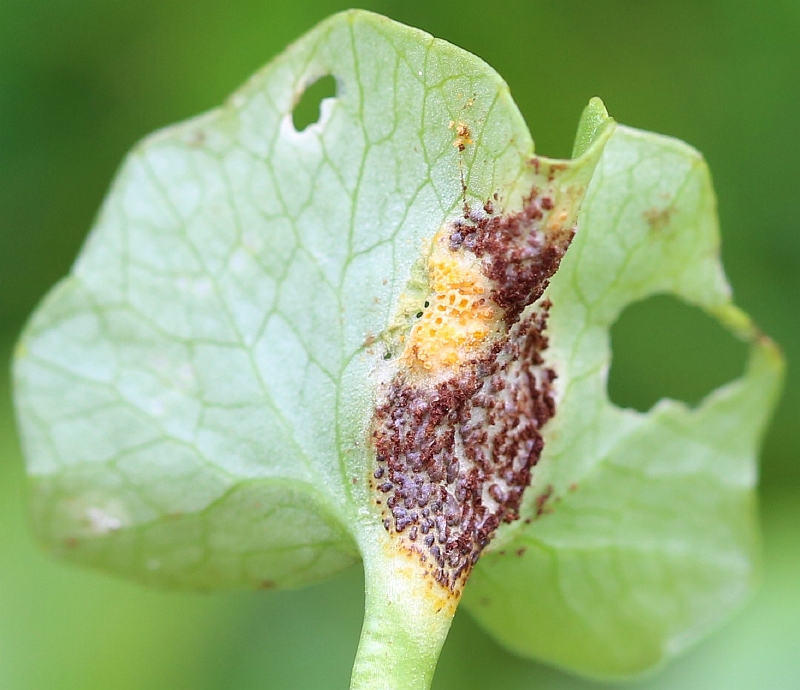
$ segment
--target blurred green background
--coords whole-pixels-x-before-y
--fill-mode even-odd
[[[787,689],[800,687],[800,379],[796,367],[800,354],[800,1],[693,1],[501,0],[443,3],[389,0],[363,6],[426,30],[480,55],[504,76],[532,130],[540,154],[568,156],[579,113],[591,95],[600,95],[619,122],[680,137],[704,152],[716,181],[724,239],[723,256],[739,304],[783,347],[789,362],[786,391],[763,450],[761,495],[766,563],[763,587],[744,611],[716,634],[659,673],[624,687],[646,689]],[[50,285],[68,270],[119,162],[131,145],[149,131],[215,106],[245,78],[320,19],[348,5],[322,0],[0,0],[0,350],[5,359],[25,318]],[[25,523],[25,489],[5,370],[0,375],[0,690],[346,688],[361,621],[361,575],[354,570],[324,585],[296,592],[196,595],[156,592],[49,560],[32,542]],[[610,393],[616,402],[646,410],[662,394],[693,401],[742,370],[744,349],[697,311],[659,297],[631,308],[615,327]],[[506,654],[463,613],[458,615],[436,676],[435,688],[606,688]]]

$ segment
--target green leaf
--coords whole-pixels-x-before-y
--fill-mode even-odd
[[[368,377],[377,355],[367,345],[385,326],[423,240],[463,206],[462,179],[468,180],[468,198],[488,198],[494,190],[514,183],[533,146],[504,83],[476,58],[427,35],[364,12],[352,12],[325,21],[254,77],[219,109],[151,136],[127,156],[77,264],[37,310],[20,342],[16,363],[17,406],[34,487],[34,523],[41,537],[61,555],[125,573],[148,583],[173,586],[298,586],[324,578],[358,560],[355,482],[364,481],[368,461],[362,435],[374,394]],[[339,96],[322,102],[320,121],[299,133],[292,126],[292,110],[307,86],[328,73],[336,77]],[[455,119],[472,121],[482,134],[464,155],[457,152],[449,122]]]
[[[367,12],[353,11],[327,19],[256,75],[217,110],[152,135],[127,157],[74,269],[45,299],[22,334],[15,358],[15,402],[31,479],[33,526],[49,550],[70,559],[167,588],[294,587],[320,581],[363,558],[366,577],[366,614],[352,688],[426,688],[471,567],[503,520],[468,586],[468,605],[487,627],[514,649],[589,673],[611,675],[643,669],[695,636],[741,599],[751,578],[753,465],[757,441],[777,385],[781,359],[732,305],[716,255],[717,236],[710,183],[698,156],[676,142],[615,127],[599,100],[591,101],[580,123],[572,162],[535,157],[530,135],[502,80],[480,60],[442,41]],[[719,316],[754,346],[749,373],[692,410],[664,402],[647,416],[616,409],[607,401],[608,329],[627,302],[669,290]],[[291,114],[308,86],[329,74],[335,78],[338,94],[321,102],[319,121],[297,132]],[[407,480],[418,490],[444,492],[434,518],[462,516],[451,524],[401,514]],[[416,434],[420,452],[448,434],[457,439],[443,450],[457,460],[455,479],[438,475],[432,454],[416,463],[403,438]],[[513,439],[503,452],[465,443],[459,413]],[[584,195],[602,154],[577,236],[558,273]],[[425,336],[447,298],[472,297]],[[431,403],[439,417],[418,434],[413,415]],[[546,448],[529,490],[519,504],[543,433]],[[511,403],[533,405],[523,413],[509,413]],[[480,450],[493,460],[482,465],[472,456]]]
[[[782,367],[780,353],[733,304],[720,261],[715,198],[706,164],[695,150],[673,139],[619,126],[606,147],[581,211],[580,230],[547,294],[553,302],[548,360],[560,375],[558,413],[545,430],[545,451],[527,496],[524,518],[496,538],[474,573],[465,603],[480,622],[513,650],[593,676],[611,677],[639,672],[678,652],[716,625],[749,596],[758,572],[754,489],[758,444],[778,393]],[[711,393],[694,409],[674,400],[662,400],[645,415],[610,403],[606,387],[611,358],[609,330],[626,305],[658,293],[671,293],[707,311],[750,345],[749,365],[741,378]]]

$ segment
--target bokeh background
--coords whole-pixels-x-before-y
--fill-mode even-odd
[[[761,590],[735,620],[662,671],[623,687],[647,690],[800,688],[800,375],[800,69],[800,1],[462,0],[453,3],[386,0],[363,6],[424,29],[480,55],[506,78],[543,154],[567,157],[580,111],[591,95],[600,95],[619,122],[680,137],[704,152],[715,178],[723,230],[723,257],[738,301],[783,348],[789,361],[787,387],[763,452],[761,496],[766,566]],[[5,362],[24,319],[51,284],[68,270],[122,156],[149,131],[215,106],[245,78],[318,21],[347,4],[319,0],[0,0],[0,356]],[[297,592],[197,595],[157,592],[50,560],[36,548],[26,528],[24,477],[13,422],[5,365],[0,370],[0,689],[12,690],[346,688],[362,617],[361,575],[356,569],[326,584]],[[618,403],[646,409],[663,394],[693,402],[742,370],[745,349],[701,314],[670,299],[657,298],[630,308],[615,327],[610,395]],[[582,689],[604,687],[515,657],[500,649],[465,613],[458,614],[434,683],[436,688]]]

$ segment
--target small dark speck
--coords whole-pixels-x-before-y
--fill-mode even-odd
[[[524,546],[516,551],[516,555],[520,557],[523,556],[526,551],[526,549]]]
[[[674,208],[667,206],[666,208],[660,209],[654,207],[650,209],[643,214],[651,229],[655,231],[661,230],[668,226],[674,212]]]
[[[416,318],[421,318],[423,316],[423,312],[422,311],[420,311],[416,313]]]
[[[459,248],[463,244],[464,238],[461,232],[456,231],[451,234],[450,239],[450,249],[454,251]]]
[[[546,512],[550,512],[547,508],[548,501],[553,497],[553,486],[548,484],[543,493],[538,496],[535,501],[536,509],[536,517],[539,517]]]

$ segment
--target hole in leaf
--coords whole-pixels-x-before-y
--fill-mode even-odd
[[[294,109],[292,115],[294,127],[298,132],[302,131],[319,120],[321,103],[324,99],[336,96],[336,81],[333,76],[327,75],[317,80],[305,89]]]
[[[744,368],[747,352],[746,346],[698,308],[668,296],[655,296],[629,306],[610,330],[613,356],[608,385],[609,397],[616,405],[646,411],[663,397],[681,400],[694,406],[712,390],[740,375]]]

